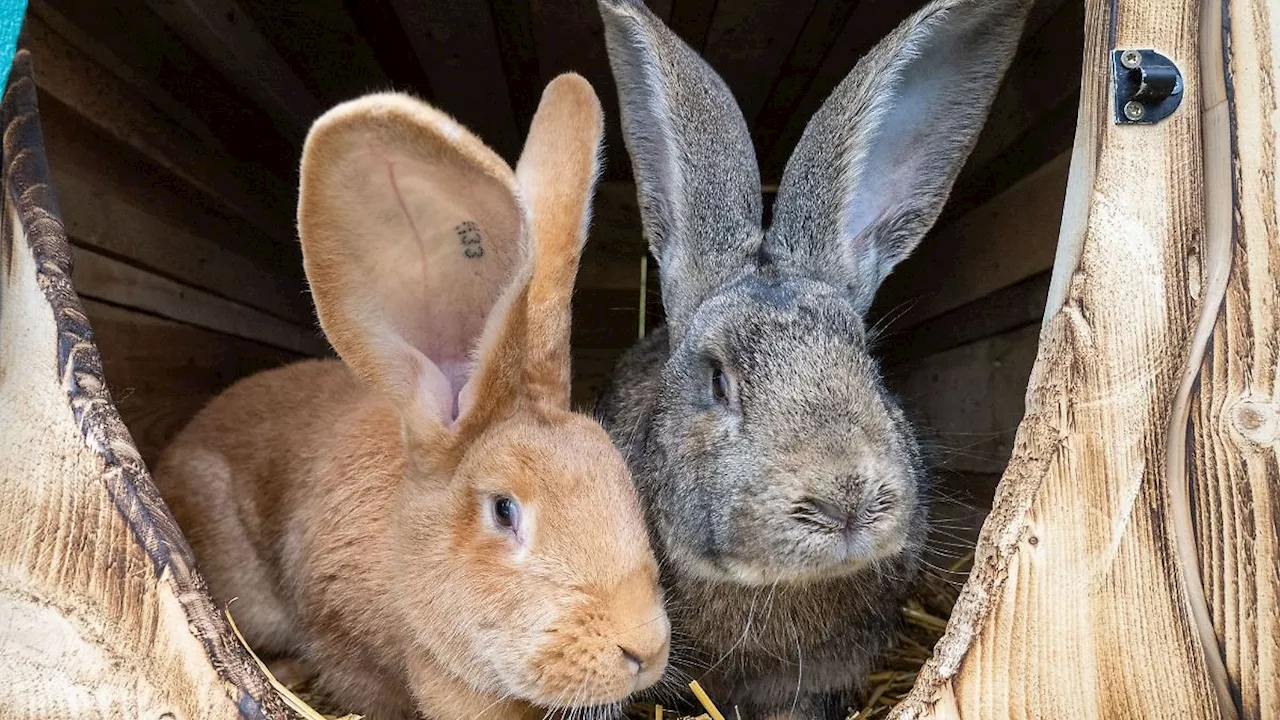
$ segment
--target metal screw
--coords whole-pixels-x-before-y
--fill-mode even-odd
[[[1141,57],[1140,53],[1134,50],[1130,50],[1123,53],[1121,57],[1121,61],[1122,65],[1129,69],[1135,69],[1141,66]]]
[[[1139,101],[1129,101],[1124,106],[1123,110],[1125,117],[1132,121],[1136,121],[1141,120],[1145,113],[1145,108]]]

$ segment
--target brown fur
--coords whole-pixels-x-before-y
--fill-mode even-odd
[[[584,80],[573,75],[554,80],[544,95],[517,173],[445,115],[403,96],[372,96],[340,106],[317,121],[304,148],[299,220],[305,262],[323,328],[344,361],[305,361],[245,379],[212,401],[177,438],[157,467],[157,482],[184,530],[219,601],[239,597],[232,611],[250,643],[266,654],[301,654],[336,701],[371,718],[505,718],[542,717],[543,708],[614,704],[658,679],[666,665],[668,634],[656,569],[626,465],[598,424],[568,410],[569,299],[587,223],[602,123],[597,99]],[[483,228],[487,258],[477,277],[500,268],[510,252],[509,283],[497,294],[465,286],[472,277],[445,278],[445,288],[469,297],[457,317],[484,317],[470,341],[477,353],[461,387],[437,361],[443,356],[433,339],[413,336],[420,309],[411,303],[442,289],[426,262],[459,262],[422,209],[454,209],[411,194],[422,168],[475,191],[458,195]],[[496,526],[487,504],[498,495],[518,498],[529,534],[518,537]],[[375,184],[386,177],[404,216],[380,215],[376,201],[358,207],[361,177]],[[370,267],[422,280],[422,288],[387,288]],[[389,173],[359,176],[360,164],[382,159]],[[638,670],[623,652],[644,659]]]

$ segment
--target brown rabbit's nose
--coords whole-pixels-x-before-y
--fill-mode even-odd
[[[647,653],[620,645],[618,646],[633,672],[637,674],[659,663],[664,663],[668,652],[669,642],[664,642],[660,647]]]
[[[620,645],[618,646],[622,653],[631,670],[632,674],[637,674],[644,668],[644,659],[636,652]]]
[[[662,642],[660,646],[646,651],[637,648],[620,645],[618,647],[631,674],[637,677],[636,690],[644,689],[658,680],[665,668],[668,660],[669,650],[669,640]]]

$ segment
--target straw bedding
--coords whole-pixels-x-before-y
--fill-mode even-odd
[[[902,609],[904,623],[899,643],[882,661],[879,669],[870,676],[870,693],[861,707],[850,708],[848,720],[868,720],[884,717],[911,689],[918,671],[931,655],[931,650],[942,635],[958,594],[959,582],[967,573],[973,557],[971,552],[947,568],[946,576],[933,571],[923,577],[914,596]],[[712,712],[722,713],[725,720],[740,720],[732,708],[717,708],[712,697],[704,704],[690,691],[687,706],[678,710],[660,709],[651,704],[636,703],[626,714],[629,720],[720,720]],[[306,720],[356,720],[359,716],[344,713],[332,707],[320,692],[304,684],[288,688],[270,678],[291,708]]]

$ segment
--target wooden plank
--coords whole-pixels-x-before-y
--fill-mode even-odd
[[[192,114],[218,138],[221,149],[242,162],[259,163],[280,177],[292,178],[295,172],[300,144],[277,131],[269,117],[171,31],[158,16],[142,3],[104,3],[99,0],[32,0],[31,13],[47,23],[57,33],[98,64],[113,72],[194,136],[204,137],[200,130],[189,123]],[[191,112],[174,114],[167,110],[173,106],[161,97],[168,96]]]
[[[80,244],[117,256],[128,258],[132,264],[300,325],[312,324],[314,317],[309,297],[295,278],[275,275],[227,248],[178,227],[136,205],[114,187],[89,182],[61,167],[53,167],[53,178],[68,235]]]
[[[759,115],[775,79],[800,39],[811,14],[825,15],[827,11],[815,11],[817,4],[812,0],[751,0],[747,2],[719,3],[708,32],[704,57],[721,76],[734,94],[745,118],[754,119]]]
[[[873,318],[873,334],[876,351],[886,365],[894,366],[1018,328],[1039,321],[1043,316],[1051,273],[1047,271],[984,296],[973,302],[903,331],[896,329],[892,314]]]
[[[78,293],[87,298],[150,313],[168,319],[187,323],[233,336],[255,341],[300,354],[318,356],[328,352],[328,346],[316,329],[287,322],[248,307],[150,273],[92,250],[76,246],[74,253],[73,279]]]
[[[1280,305],[1280,200],[1280,142],[1274,121],[1280,112],[1276,86],[1280,81],[1280,8],[1264,0],[1229,0],[1207,8],[1201,56],[1205,74],[1206,183],[1209,244],[1223,250],[1207,254],[1206,311],[1199,329],[1211,328],[1211,336],[1203,339],[1203,359],[1187,386],[1186,416],[1191,426],[1180,454],[1185,458],[1186,490],[1192,501],[1188,510],[1195,527],[1194,542],[1214,637],[1241,718],[1280,718],[1280,531],[1280,321],[1276,310]]]
[[[573,300],[573,323],[570,343],[574,348],[593,349],[618,349],[630,347],[639,339],[639,290],[583,290],[576,293]],[[661,323],[664,315],[660,299],[655,293],[647,293],[646,327],[649,331]]]
[[[300,291],[304,287],[300,249],[297,243],[283,245],[265,236],[253,225],[212,205],[207,197],[171,173],[153,164],[130,148],[108,136],[52,97],[42,94],[39,101],[46,153],[58,176],[71,174],[94,187],[110,187],[134,205],[174,227],[214,242],[250,260],[257,266],[279,278],[283,291]]]
[[[896,308],[904,308],[897,326],[908,328],[1002,288],[1049,269],[1053,264],[1070,160],[1069,153],[1064,153],[1011,188],[954,223],[930,233],[913,256],[902,263],[886,281],[877,298],[879,306],[896,315]]]
[[[818,64],[806,70],[803,84],[794,80],[780,81],[779,88],[785,94],[768,102],[776,107],[769,114],[760,116],[754,131],[759,155],[762,176],[766,183],[776,183],[780,178],[786,163],[808,120],[839,82],[843,80],[865,53],[904,19],[924,5],[924,0],[863,0],[855,3],[820,3],[815,15],[837,9],[822,6],[852,5],[852,14],[846,17],[835,41],[829,44],[825,57],[817,58]],[[1024,30],[1025,38],[1048,26],[1052,16],[1063,4],[1064,0],[1041,0],[1033,7]],[[1022,58],[1014,60],[1011,72],[1015,72]],[[828,27],[816,29],[819,33],[832,30]],[[1079,6],[1081,0],[1066,0]],[[1024,51],[1030,44],[1024,43]]]
[[[1205,643],[1197,609],[1196,560],[1180,553],[1178,537],[1194,532],[1178,518],[1177,504],[1187,502],[1168,470],[1170,437],[1185,437],[1187,428],[1169,425],[1194,331],[1202,276],[1199,262],[1205,250],[1200,73],[1196,64],[1200,33],[1200,3],[1183,0],[1088,0],[1082,106],[1071,192],[1045,320],[1011,461],[979,539],[973,571],[953,611],[951,622],[907,700],[890,715],[894,720],[925,717],[1232,717],[1230,700],[1219,700],[1214,645]],[[1180,110],[1157,125],[1116,126],[1111,111],[1110,48],[1159,46],[1181,68],[1186,87]]]
[[[778,129],[759,127],[757,149],[762,177],[766,183],[776,183],[781,177],[784,167],[810,118],[844,77],[853,69],[857,62],[870,48],[908,16],[925,4],[925,0],[860,0],[825,59],[811,77],[807,92],[791,107],[792,113],[786,124]]]
[[[703,0],[672,0],[672,7],[670,13],[669,27],[691,47],[700,52],[704,50],[708,34],[719,2]]]
[[[268,113],[281,131],[292,138],[302,138],[311,123],[324,109],[235,0],[147,0],[147,5],[193,47]]]
[[[37,17],[31,17],[24,26],[26,41],[33,52],[38,70],[36,81],[40,89],[54,97],[108,134],[127,144],[275,237],[287,242],[292,236],[293,188],[263,168],[240,163],[186,133],[157,111],[131,88],[58,36]]]
[[[826,57],[835,46],[845,26],[860,3],[854,2],[816,2],[798,39],[774,81],[758,114],[745,116],[754,120],[752,128],[756,148],[768,148],[781,135]],[[776,180],[780,172],[769,176]]]
[[[1007,465],[1013,446],[1014,434],[1023,415],[1025,390],[1037,350],[1039,325],[1034,324],[905,363],[885,368],[886,380],[892,390],[901,397],[908,414],[921,434],[921,441],[932,467],[939,472],[1002,473]]]
[[[1019,53],[1005,77],[982,132],[957,183],[962,185],[1007,151],[1032,127],[1071,98],[1078,100],[1080,84],[1084,13],[1083,1],[1073,0],[1063,4],[1051,17],[1047,18],[1040,30],[1024,37]],[[1074,121],[1074,111],[1066,114],[1067,121]],[[1069,125],[1072,131],[1063,133],[1068,140],[1073,134],[1073,127]],[[1039,3],[1036,9],[1040,9],[1045,3]]]
[[[986,203],[1058,156],[1072,150],[1080,93],[1075,92],[1049,111],[1030,127],[1003,153],[981,168],[962,174],[937,222],[937,227],[943,227]]]
[[[581,349],[575,348],[572,353],[572,370],[571,403],[575,409],[585,412],[591,412],[600,393],[609,381],[614,367],[624,351],[623,349]]]
[[[374,52],[344,8],[342,0],[244,0],[241,7],[269,45],[275,49],[288,67],[293,70],[311,95],[323,106],[330,106],[370,92],[385,90],[389,83]]]
[[[622,134],[616,86],[609,66],[602,19],[596,3],[577,0],[530,0],[532,30],[535,41],[542,85],[561,73],[572,71],[583,75],[592,85],[599,97],[606,118],[603,177],[616,180],[631,178],[630,161]],[[540,85],[535,92],[541,93]]]
[[[470,129],[508,161],[514,163],[524,142],[512,110],[489,5],[482,0],[391,0],[418,59],[428,77],[436,104]]]
[[[75,25],[46,2],[38,0],[30,4],[30,12],[45,26],[67,43],[76,48],[95,63],[107,70],[130,86],[147,101],[200,141],[212,145],[221,144],[206,122],[188,107],[172,95],[168,91],[120,58],[97,37]]]
[[[526,135],[540,99],[543,84],[535,35],[532,7],[529,0],[510,0],[506,2],[492,4],[494,28],[512,107],[519,132]],[[609,99],[606,89],[592,83],[604,103]],[[613,114],[606,114],[606,121],[613,120]],[[615,92],[613,107],[617,105]]]
[[[116,404],[145,462],[152,466],[168,442],[205,403],[233,382],[256,372],[298,360],[302,356],[270,346],[86,299],[83,304],[93,328],[95,341],[101,353],[104,373]]]

